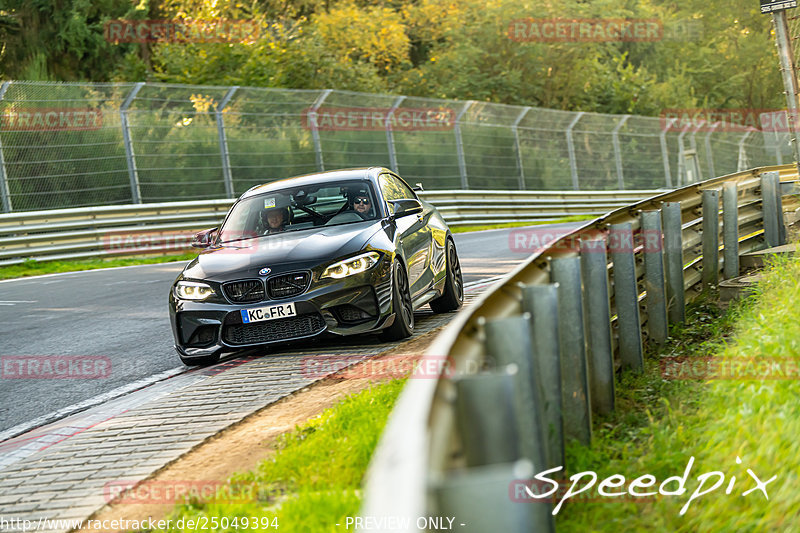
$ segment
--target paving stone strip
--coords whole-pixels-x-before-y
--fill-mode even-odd
[[[347,356],[347,366],[392,349],[397,346],[363,342],[359,345],[342,341],[323,346],[311,345],[261,357],[245,357],[207,369],[186,373],[15,438],[0,444],[0,530],[10,532],[35,531],[66,532],[75,528],[65,521],[86,519],[109,502],[122,482],[127,486],[142,480],[188,452],[208,438],[259,410],[326,377],[303,371],[303,361],[309,356]],[[436,315],[429,312],[416,313],[416,338],[447,323],[455,313]],[[467,294],[467,303],[476,296],[475,291]]]

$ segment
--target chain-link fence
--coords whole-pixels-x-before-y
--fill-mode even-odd
[[[426,189],[599,190],[666,188],[751,167],[780,163],[791,158],[786,133],[766,134],[756,131],[723,131],[697,122],[678,130],[663,118],[571,112],[476,102],[331,91],[129,83],[103,84],[16,82],[0,83],[0,196],[4,212],[99,205],[235,197],[254,185],[286,177],[323,170],[376,165],[391,167],[411,182],[421,182]]]

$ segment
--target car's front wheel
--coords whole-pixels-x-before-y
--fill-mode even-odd
[[[463,280],[460,265],[455,246],[452,240],[448,238],[446,252],[446,277],[444,290],[441,296],[431,301],[430,306],[435,313],[442,313],[456,310],[461,307],[463,300]]]
[[[406,272],[403,266],[399,261],[395,261],[393,266],[392,301],[395,318],[393,324],[382,331],[379,335],[380,339],[385,342],[392,341],[397,341],[408,337],[413,334],[414,326],[414,318],[413,305],[410,294],[410,289]]]

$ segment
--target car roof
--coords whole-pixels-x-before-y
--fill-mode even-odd
[[[314,173],[288,178],[282,179],[253,187],[240,196],[241,199],[264,193],[289,187],[302,186],[344,180],[365,180],[374,181],[381,172],[392,172],[384,167],[365,167],[361,168],[346,169]]]

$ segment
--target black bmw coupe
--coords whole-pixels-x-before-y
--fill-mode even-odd
[[[351,335],[378,333],[385,342],[409,337],[414,331],[414,310],[428,303],[434,312],[449,312],[462,306],[463,282],[456,248],[447,224],[433,206],[420,199],[406,182],[390,170],[376,167],[326,172],[290,178],[251,188],[235,202],[220,227],[198,232],[192,245],[205,249],[185,267],[170,290],[169,305],[175,348],[186,365],[205,365],[217,362],[223,352],[308,338],[324,334]]]

